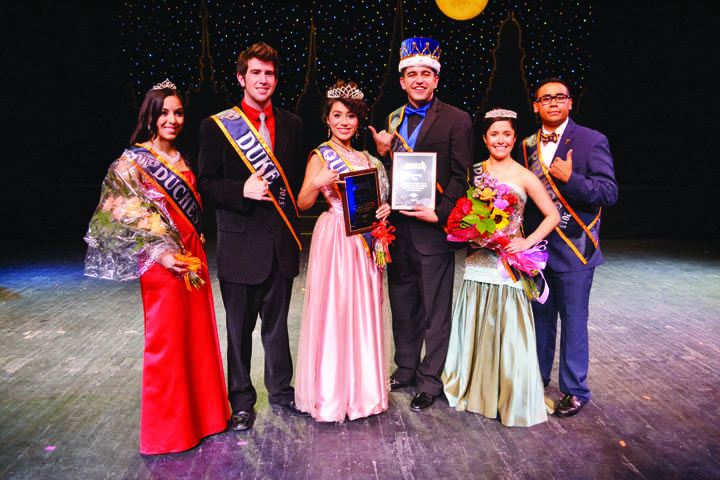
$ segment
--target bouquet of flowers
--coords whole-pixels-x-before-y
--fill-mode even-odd
[[[85,264],[85,274],[94,277],[116,280],[128,280],[137,278],[147,271],[162,253],[169,251],[182,252],[175,255],[176,258],[189,264],[189,270],[185,277],[186,287],[200,288],[205,282],[198,273],[203,265],[199,258],[184,250],[179,233],[165,206],[162,195],[150,185],[143,185],[138,168],[122,156],[110,169],[104,181],[100,202],[91,219],[85,239],[89,246]]]
[[[514,281],[521,280],[528,297],[544,303],[549,292],[542,276],[542,269],[546,266],[547,257],[544,241],[525,251],[511,254],[504,249],[510,241],[518,235],[519,222],[511,221],[516,211],[519,201],[507,185],[501,184],[487,173],[483,172],[475,178],[474,184],[467,192],[466,196],[458,200],[448,219],[446,229],[448,241],[461,242],[473,242],[479,246],[495,250],[499,255],[498,266],[501,275]],[[539,285],[534,278],[539,274],[543,279]]]
[[[383,269],[387,264],[392,262],[389,251],[389,246],[395,238],[393,234],[395,228],[388,223],[387,220],[380,220],[382,221],[373,223],[373,229],[370,233],[374,239],[373,246],[374,255],[376,263],[380,269]]]

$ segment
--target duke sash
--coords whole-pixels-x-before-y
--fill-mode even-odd
[[[298,233],[298,213],[294,197],[284,173],[273,153],[258,132],[239,107],[233,107],[211,117],[217,124],[238,155],[246,165],[252,174],[265,167],[262,177],[269,183],[269,195],[274,205],[295,239],[300,250],[302,250],[301,242]]]
[[[549,173],[542,160],[540,150],[537,145],[539,135],[534,135],[523,140],[523,152],[526,167],[530,170],[540,179],[545,179],[544,185],[550,197],[560,213],[561,219],[555,230],[562,239],[581,261],[584,265],[590,259],[598,247],[598,238],[600,223],[601,207],[591,223],[586,225],[568,203],[561,194],[552,177]]]
[[[187,182],[183,175],[162,158],[159,154],[152,150],[137,144],[127,149],[125,155],[129,160],[140,168],[165,197],[168,201],[195,230],[197,234],[201,236],[202,209],[199,194],[191,184]]]
[[[403,137],[398,129],[402,125],[404,116],[405,106],[402,106],[390,114],[388,121],[388,130],[393,136],[391,147],[391,152],[413,152],[414,150],[410,146],[407,140]],[[412,135],[416,138],[421,128],[422,122],[415,129]],[[444,190],[440,184],[436,181],[436,187],[441,196],[444,192]]]
[[[354,170],[350,163],[342,157],[342,154],[326,141],[310,153],[316,153],[327,168],[331,170],[335,170],[339,173],[346,173]],[[370,246],[372,246],[372,237],[371,230],[367,232],[363,232],[360,236],[367,254],[371,257],[372,253]],[[337,182],[333,186],[339,197],[340,195],[340,191]]]

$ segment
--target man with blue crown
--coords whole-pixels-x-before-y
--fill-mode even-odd
[[[454,246],[446,240],[447,235],[443,228],[457,200],[467,192],[467,173],[473,162],[473,140],[472,123],[469,114],[439,100],[434,94],[439,82],[440,62],[440,46],[434,39],[415,37],[402,41],[399,68],[401,86],[408,96],[408,103],[390,114],[384,130],[378,132],[370,126],[379,153],[391,172],[394,152],[434,152],[436,156],[435,207],[421,206],[393,211],[389,222],[396,227],[396,239],[390,251],[392,262],[388,264],[388,287],[392,313],[396,369],[389,380],[393,391],[416,383],[417,391],[410,405],[411,410],[418,412],[430,407],[443,390],[441,376],[447,352],[450,332],[455,258]],[[424,344],[425,356],[420,357]]]

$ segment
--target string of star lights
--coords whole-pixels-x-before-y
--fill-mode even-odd
[[[213,0],[167,2],[156,0],[147,2],[127,2],[119,18],[122,35],[122,52],[129,67],[129,80],[138,94],[143,94],[150,85],[168,77],[182,89],[197,88],[201,78],[201,59],[205,54],[211,56],[215,82],[236,88],[235,65],[238,54],[248,46],[258,41],[265,41],[280,53],[280,75],[274,102],[291,110],[302,93],[309,61],[315,65],[319,90],[324,91],[339,78],[356,82],[370,104],[379,94],[386,72],[397,74],[397,65],[387,66],[392,50],[400,47],[392,44],[397,1],[360,0],[343,2],[315,0],[293,4],[288,2]],[[590,2],[559,0],[554,2],[490,0],[482,13],[472,19],[459,21],[444,15],[433,0],[402,1],[403,36],[428,36],[440,42],[442,67],[439,91],[442,99],[470,112],[480,108],[494,67],[493,52],[497,46],[499,29],[512,13],[521,30],[521,45],[525,55],[524,62],[525,81],[529,86],[548,75],[562,76],[578,92],[584,87],[591,59],[589,40],[593,23]],[[314,24],[317,58],[309,59],[310,26]]]

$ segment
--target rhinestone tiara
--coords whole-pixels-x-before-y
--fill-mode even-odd
[[[503,109],[494,109],[489,111],[485,114],[484,118],[496,118],[500,117],[517,119],[517,113],[511,110]]]
[[[347,84],[339,87],[335,87],[328,90],[327,94],[327,98],[338,98],[357,99],[361,100],[364,98],[364,94],[357,88],[351,85]]]
[[[152,90],[156,90],[168,88],[176,90],[176,86],[166,78],[162,83],[157,84],[153,86]]]

